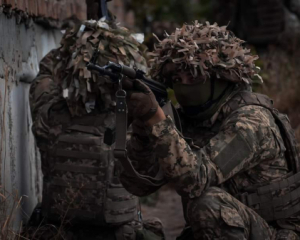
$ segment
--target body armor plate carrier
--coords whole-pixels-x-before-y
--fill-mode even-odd
[[[300,211],[300,179],[299,152],[293,129],[292,129],[287,115],[279,113],[273,106],[272,100],[270,100],[267,96],[260,94],[248,92],[241,92],[241,95],[247,105],[258,105],[267,108],[272,114],[278,126],[286,148],[285,157],[292,172],[290,172],[286,179],[280,180],[261,187],[258,187],[255,192],[248,193],[248,192],[239,195],[238,198],[246,205],[253,209],[268,222],[288,218]],[[230,106],[235,110],[242,106]]]
[[[120,168],[117,161],[113,159],[112,147],[104,143],[104,137],[109,129],[108,127],[115,125],[115,117],[114,113],[107,112],[91,116],[86,116],[79,118],[73,118],[71,122],[66,121],[67,126],[52,145],[48,146],[47,150],[42,157],[43,163],[43,167],[47,173],[44,178],[44,184],[42,210],[44,215],[53,220],[64,219],[76,223],[102,226],[111,225],[118,225],[133,220],[137,213],[137,207],[138,201],[136,197],[126,191],[119,182],[119,178]]]

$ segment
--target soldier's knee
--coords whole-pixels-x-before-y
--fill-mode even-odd
[[[211,187],[204,192],[201,197],[193,199],[190,200],[188,204],[187,215],[188,218],[190,222],[199,222],[199,221],[203,222],[204,219],[206,223],[214,224],[212,223],[216,222],[221,217],[220,212],[221,203],[219,195],[221,195],[225,193],[219,188],[215,187]]]
[[[233,197],[229,194],[221,189],[216,187],[211,187],[204,192],[202,196],[196,199],[190,200],[188,204],[187,215],[188,219],[193,231],[195,237],[199,237],[199,239],[210,239],[217,238],[223,235],[228,237],[228,239],[244,239],[246,232],[245,222],[243,218],[239,213],[238,208],[234,205],[233,201]]]
[[[247,239],[251,236],[254,236],[254,239],[261,240],[270,239],[272,232],[267,223],[256,213],[240,202],[230,194],[219,188],[215,187],[211,187],[204,192],[200,198],[189,200],[187,212],[187,217],[192,228],[194,235],[197,239],[210,239],[222,237],[226,239]]]

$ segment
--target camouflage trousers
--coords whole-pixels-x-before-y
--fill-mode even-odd
[[[275,240],[296,240],[300,239],[298,235],[294,231],[282,229],[276,229],[272,227],[254,211],[225,191],[216,187],[211,187],[205,191],[201,197],[189,201],[187,208],[187,216],[195,240],[221,239],[224,240],[240,240],[245,239],[266,240],[270,239]],[[191,240],[191,237],[182,237],[177,238],[181,240],[186,239]],[[190,236],[189,234],[185,234],[186,236]]]

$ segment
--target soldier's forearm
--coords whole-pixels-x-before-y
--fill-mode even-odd
[[[155,175],[157,168],[158,164],[156,160],[154,149],[155,141],[149,137],[147,132],[147,128],[144,123],[138,120],[135,120],[132,125],[132,131],[130,139],[127,143],[127,149],[128,155],[134,166],[137,171],[143,174],[151,175]]]
[[[153,138],[156,138],[155,152],[159,160],[160,165],[162,168],[167,179],[176,183],[176,190],[181,196],[193,198],[200,195],[206,184],[206,171],[205,167],[202,163],[201,156],[197,156],[192,150],[186,141],[181,136],[178,132],[171,118],[167,117],[165,120],[161,121],[153,126],[151,134]]]

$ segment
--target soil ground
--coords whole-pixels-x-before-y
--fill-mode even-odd
[[[175,240],[176,238],[181,232],[185,224],[183,215],[181,199],[179,195],[172,188],[167,186],[163,188],[159,191],[159,194],[157,202],[154,206],[142,205],[142,213],[144,219],[155,217],[159,218],[163,222],[164,229],[166,236],[166,240]]]

